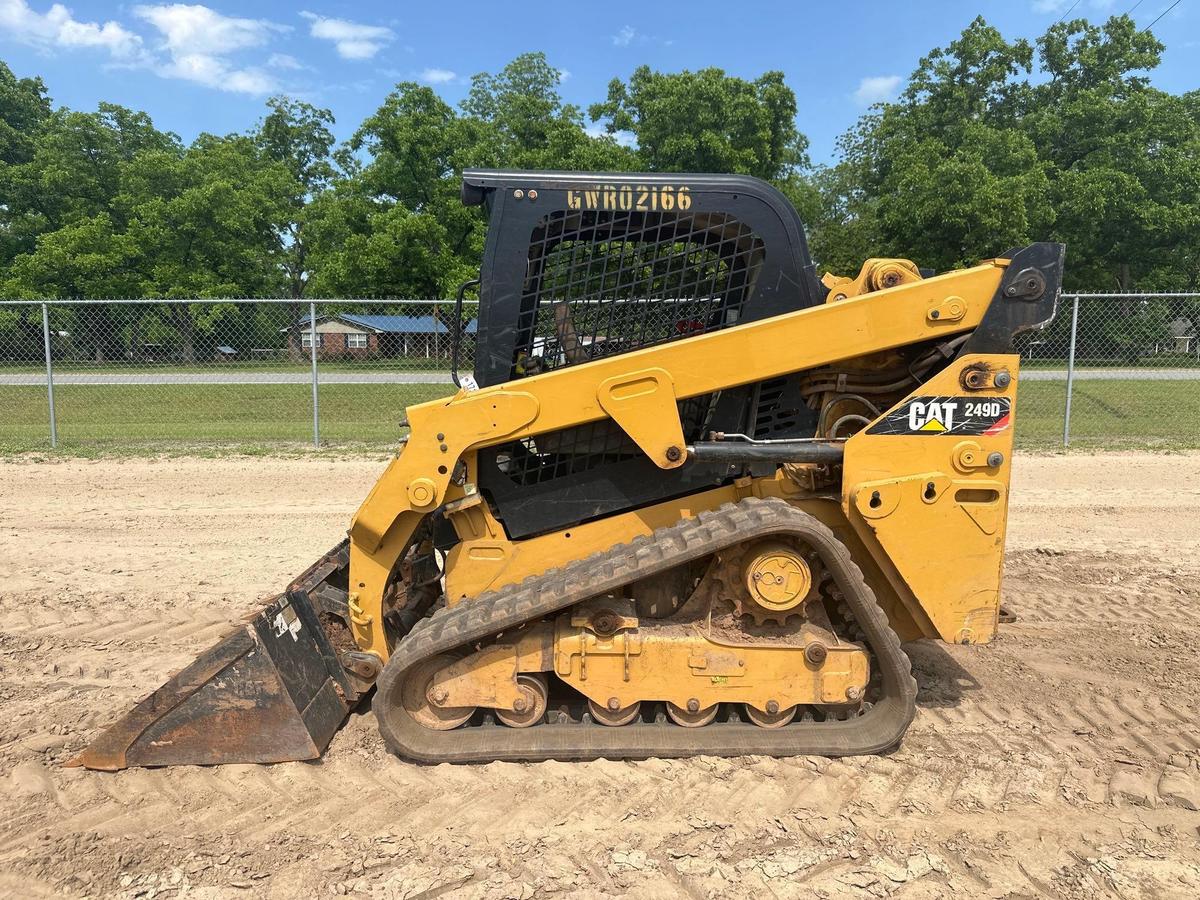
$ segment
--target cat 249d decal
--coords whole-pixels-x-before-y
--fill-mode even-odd
[[[927,396],[912,398],[868,429],[868,434],[893,435],[992,435],[1003,431],[1011,425],[1011,402],[1009,398],[981,398],[966,396]]]

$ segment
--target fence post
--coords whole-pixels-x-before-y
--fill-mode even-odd
[[[315,307],[315,302],[310,301],[310,332],[311,364],[312,405],[313,417],[313,444],[315,448],[319,448],[319,412],[318,389],[318,338]]]
[[[1079,303],[1079,298],[1076,294],[1073,299],[1068,360],[1064,419],[1063,442],[1064,448],[1069,446],[1071,409],[1074,373]]]
[[[57,434],[56,413],[53,384],[52,354],[50,332],[48,316],[48,307],[46,303],[41,303],[42,310],[44,351],[46,370],[50,436],[51,449],[57,448]]]

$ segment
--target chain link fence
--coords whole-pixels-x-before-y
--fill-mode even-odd
[[[459,371],[473,370],[477,304],[466,300],[459,315],[454,300],[246,300],[0,301],[0,453],[60,447],[80,452],[232,448],[247,451],[293,445],[393,447],[404,432],[400,422],[407,406],[454,393],[450,374],[455,316],[462,324]],[[1048,328],[1019,337],[1022,377],[1016,423],[1019,445],[1046,448],[1067,445],[1100,448],[1200,447],[1200,295],[1186,294],[1063,295],[1056,320]],[[606,327],[573,339],[591,355],[603,351],[619,329]],[[572,350],[552,347],[556,333],[552,327],[539,340],[534,356],[543,360]]]
[[[450,374],[454,301],[238,300],[172,302],[131,300],[98,302],[0,303],[0,449],[11,452],[56,446],[77,450],[233,447],[246,450],[291,444],[394,446],[403,432],[399,424],[407,406],[454,393]],[[472,368],[476,304],[463,304],[462,370]]]
[[[1081,293],[1062,296],[1056,318],[1046,329],[1018,336],[1022,367],[1016,424],[1018,442],[1025,446],[1070,446],[1099,449],[1200,447],[1200,294],[1109,294]]]

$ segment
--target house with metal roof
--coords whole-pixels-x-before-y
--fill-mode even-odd
[[[318,356],[324,358],[404,357],[417,356],[428,358],[448,357],[450,349],[450,327],[434,315],[410,315],[333,313],[316,317],[314,330],[308,316],[304,316],[296,325],[281,330],[287,333],[290,352],[299,358],[310,355],[315,332]],[[477,330],[477,320],[473,319],[464,326],[464,337],[473,338]]]

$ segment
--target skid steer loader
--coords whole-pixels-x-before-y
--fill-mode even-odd
[[[247,621],[101,734],[75,762],[95,769],[317,758],[351,710],[368,698],[388,747],[401,756],[426,762],[754,754],[872,754],[894,747],[914,716],[916,686],[901,642],[924,637],[959,643],[985,643],[996,635],[1018,370],[1013,337],[1051,321],[1059,293],[1064,247],[1041,242],[958,271],[933,276],[903,259],[868,259],[856,277],[816,276],[798,215],[778,191],[753,178],[721,175],[599,174],[475,170],[463,174],[462,201],[487,207],[489,225],[481,272],[473,373],[457,373],[463,316],[455,315],[455,395],[407,409],[409,434],[354,518],[344,540]]]

